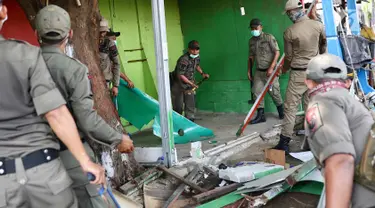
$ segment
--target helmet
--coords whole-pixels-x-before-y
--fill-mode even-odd
[[[39,35],[43,38],[51,40],[61,40],[67,37],[68,34],[71,28],[71,22],[69,14],[63,9],[62,8],[55,5],[48,5],[39,11],[36,17],[35,24],[36,29]]]
[[[288,0],[286,4],[285,5],[284,13],[288,12],[287,11],[299,8],[302,8],[302,2],[301,4],[300,0]]]
[[[109,30],[109,25],[107,20],[103,18],[100,22],[100,32],[108,32]]]
[[[346,80],[347,78],[347,69],[346,65],[343,60],[339,57],[331,54],[326,53],[326,54],[319,55],[310,60],[306,72],[306,78],[311,80],[332,79],[339,79]],[[336,70],[326,70],[330,68],[334,68]]]

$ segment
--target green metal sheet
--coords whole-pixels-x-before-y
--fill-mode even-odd
[[[160,137],[160,128],[159,107],[159,103],[153,98],[140,90],[136,88],[132,89],[127,88],[127,83],[121,79],[119,89],[119,94],[117,98],[118,110],[119,116],[128,121],[138,129],[142,129],[146,125],[152,120],[154,119],[153,130],[154,135]],[[194,123],[174,111],[172,115],[173,123],[173,132],[174,136],[175,144],[185,144],[190,142],[201,141],[207,139],[213,138],[214,134],[212,130],[200,126]],[[181,132],[182,129],[184,133],[183,135],[179,135],[179,131]]]

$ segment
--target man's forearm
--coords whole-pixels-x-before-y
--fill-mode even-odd
[[[192,86],[195,84],[191,82],[186,76],[182,75],[180,75],[180,78],[183,82]]]
[[[325,169],[324,176],[325,174],[326,194],[326,208],[334,208],[338,207],[343,208],[349,208],[352,194],[353,183],[354,171],[354,160],[353,156],[344,154],[339,154],[329,157],[325,162]]]
[[[85,163],[90,160],[90,159],[85,150],[82,143],[75,123],[69,111],[65,105],[60,107],[45,114],[45,117],[56,135],[68,148],[76,159],[78,160],[81,165]]]
[[[127,76],[126,74],[122,73],[120,73],[120,77],[123,79],[127,82],[131,81]]]
[[[196,69],[199,73],[203,75],[203,71],[199,65],[198,65]]]
[[[275,54],[274,58],[270,67],[270,68],[274,69],[277,64],[278,58],[279,60],[280,52],[281,51],[276,51]]]

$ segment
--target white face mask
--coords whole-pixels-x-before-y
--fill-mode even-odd
[[[200,56],[198,55],[200,54],[193,55],[195,54],[190,54],[190,57],[194,59]]]
[[[4,20],[1,21],[0,28],[2,27],[2,26],[8,18],[8,15],[7,15]],[[0,12],[2,10],[2,6],[0,6]]]

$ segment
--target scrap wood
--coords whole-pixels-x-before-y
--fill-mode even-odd
[[[171,176],[172,176],[177,179],[189,186],[195,190],[201,193],[204,192],[208,191],[207,190],[202,188],[188,180],[187,180],[175,173],[171,171],[167,168],[164,166],[158,166],[157,168],[161,170]]]
[[[203,203],[211,200],[229,193],[235,191],[235,190],[243,185],[243,183],[236,183],[226,186],[217,188],[200,194],[193,196],[193,199],[200,203]]]
[[[162,172],[157,170],[156,168],[153,168],[146,171],[139,176],[137,177],[120,187],[121,193],[122,191],[125,195],[129,196],[142,189],[143,185],[148,183],[159,178],[162,174]]]
[[[187,186],[183,183],[178,186],[178,187],[168,199],[163,207],[164,208],[171,208],[173,204],[179,197],[183,192],[185,190],[185,186]],[[189,174],[186,178],[186,180],[193,180],[196,175],[198,175],[199,171],[199,167],[196,167],[193,171],[189,173]]]

